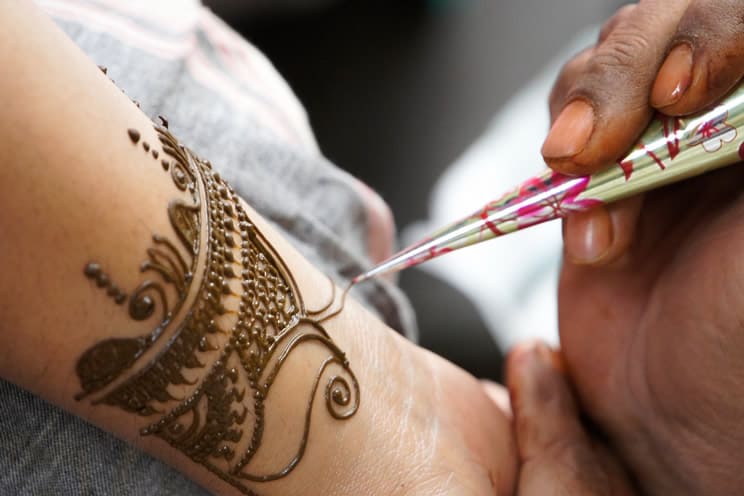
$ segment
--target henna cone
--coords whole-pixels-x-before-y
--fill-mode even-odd
[[[741,161],[744,147],[744,84],[736,89],[715,108],[689,117],[681,118],[658,114],[633,148],[623,159],[590,176],[570,177],[549,170],[538,176],[532,178],[468,216],[441,229],[430,236],[400,252],[352,280],[353,285],[375,276],[408,268],[450,252],[547,221],[564,217],[572,212],[587,210],[598,205],[609,203]]]

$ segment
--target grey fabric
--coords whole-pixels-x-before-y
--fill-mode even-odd
[[[366,222],[364,205],[345,174],[314,153],[289,144],[273,134],[252,113],[237,111],[219,95],[204,88],[189,75],[182,61],[160,59],[133,48],[104,33],[90,30],[76,22],[57,21],[67,33],[98,64],[108,67],[110,76],[151,116],[162,114],[169,118],[171,131],[200,155],[211,160],[247,201],[281,230],[309,260],[341,283],[370,264],[365,255]],[[0,380],[0,456],[3,466],[0,476],[0,495],[199,495],[207,493],[174,470],[129,445],[9,383]],[[412,335],[415,325],[412,314],[400,292],[391,283],[375,282],[356,292],[357,297],[393,327]]]
[[[0,473],[0,496],[60,495],[156,495],[193,496],[210,494],[174,470],[126,443],[91,425],[4,381],[0,386],[0,457],[3,469]]]

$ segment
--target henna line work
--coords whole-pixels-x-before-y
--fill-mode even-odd
[[[154,159],[162,155],[160,163],[180,193],[190,197],[190,203],[179,197],[168,203],[167,214],[181,248],[157,233],[140,269],[161,279],[143,281],[130,296],[129,315],[133,320],[147,321],[160,304],[162,316],[153,331],[140,337],[108,339],[92,346],[80,358],[76,368],[83,390],[76,399],[95,393],[94,404],[105,404],[144,417],[160,416],[140,431],[142,435],[156,435],[247,495],[255,494],[241,481],[266,482],[285,477],[300,463],[306,451],[314,402],[321,381],[332,364],[340,370],[330,376],[324,390],[326,409],[334,419],[344,420],[354,416],[360,405],[359,385],[344,354],[333,342],[321,323],[341,313],[349,287],[344,291],[338,308],[327,314],[336,301],[336,286],[330,278],[331,292],[329,302],[318,310],[306,310],[293,276],[279,254],[251,222],[236,193],[206,162],[184,147],[167,131],[167,120],[161,117],[164,127],[155,127],[161,151],[142,143]],[[250,470],[251,462],[259,451],[265,438],[266,400],[285,362],[295,349],[308,342],[318,342],[328,353],[315,375],[304,416],[301,442],[284,466],[261,475]],[[176,399],[169,390],[173,385],[185,388],[185,396]],[[130,129],[126,132],[135,146],[141,140],[139,131]],[[176,293],[173,308],[168,305],[169,293]],[[167,339],[160,339],[167,329],[173,329]],[[225,308],[237,301],[238,311]],[[190,300],[188,312],[180,312]],[[144,355],[153,346],[155,353]],[[86,277],[92,278],[86,265]]]
[[[313,316],[321,314],[330,308],[333,304],[335,300],[336,292],[336,286],[333,280],[330,276],[326,276],[330,284],[331,290],[331,295],[327,304],[317,310],[307,310],[307,315]]]
[[[317,322],[322,323],[340,314],[344,310],[348,294],[352,288],[354,284],[352,280],[343,291],[340,300],[339,307],[335,310],[318,319]]]

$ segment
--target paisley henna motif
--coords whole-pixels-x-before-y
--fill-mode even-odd
[[[157,323],[150,333],[133,338],[111,338],[95,344],[80,357],[76,367],[82,390],[75,399],[91,397],[94,404],[105,404],[152,420],[140,433],[161,438],[244,493],[254,494],[245,483],[276,480],[290,473],[302,459],[307,444],[313,407],[319,389],[325,380],[325,410],[339,421],[352,417],[359,407],[360,395],[358,383],[343,352],[333,342],[321,323],[339,312],[327,313],[335,299],[335,290],[328,305],[317,311],[306,311],[295,281],[284,262],[252,223],[234,191],[208,164],[179,143],[165,127],[156,126],[162,151],[152,148],[151,156],[172,179],[177,195],[166,208],[177,241],[156,234],[139,271],[148,277],[128,295],[117,289],[109,293],[120,305],[128,298],[128,314],[135,322],[156,319]],[[313,342],[327,351],[309,386],[307,407],[304,412],[303,434],[295,453],[281,466],[263,473],[252,469],[252,463],[272,441],[265,438],[268,399],[285,362],[294,351]],[[98,264],[90,263],[83,271],[98,286],[111,284]],[[139,131],[126,131],[134,146],[152,147],[141,140]],[[188,391],[176,398],[175,391]]]

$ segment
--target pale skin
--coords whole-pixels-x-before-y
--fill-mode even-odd
[[[564,225],[566,256],[560,283],[559,312],[563,353],[581,405],[605,433],[630,468],[645,494],[740,494],[744,485],[741,447],[744,437],[741,420],[744,409],[741,393],[744,383],[742,324],[742,224],[741,169],[734,168],[568,219]],[[548,165],[562,172],[588,174],[619,158],[632,144],[656,110],[679,117],[704,109],[726,94],[744,76],[744,32],[741,25],[742,1],[648,1],[625,7],[606,23],[598,43],[567,63],[554,88],[550,104],[554,124],[543,150]]]

